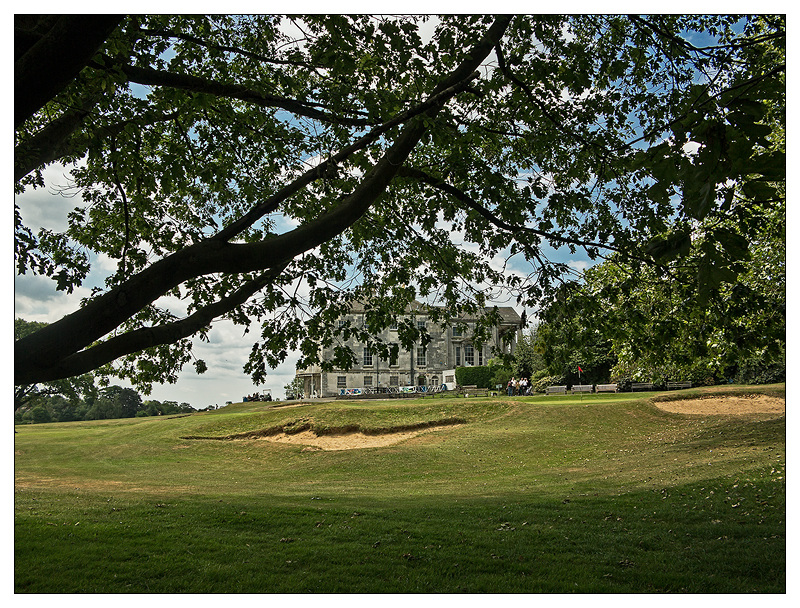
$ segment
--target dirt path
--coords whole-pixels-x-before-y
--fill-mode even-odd
[[[786,408],[785,399],[763,395],[742,397],[737,396],[715,397],[659,402],[655,402],[656,406],[662,410],[674,413],[704,415],[730,415],[769,414],[779,416],[785,415]]]

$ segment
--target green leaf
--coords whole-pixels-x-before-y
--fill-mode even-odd
[[[646,253],[655,259],[661,261],[669,261],[679,257],[685,256],[689,251],[691,244],[691,237],[689,232],[685,230],[680,230],[665,236],[658,236],[652,239],[645,248]]]
[[[759,155],[750,159],[750,163],[747,167],[749,173],[754,173],[759,174],[770,180],[776,181],[785,179],[786,173],[786,156],[784,152],[780,151],[775,151]]]
[[[749,242],[745,237],[729,229],[723,228],[719,228],[713,231],[713,236],[726,251],[733,260],[742,260],[749,259]]]
[[[684,183],[682,203],[683,201],[684,212],[690,217],[694,219],[701,220],[707,216],[712,207],[715,196],[715,185],[713,182],[703,178],[705,172],[701,169],[694,171],[694,178]]]
[[[756,180],[751,180],[744,183],[742,187],[743,191],[748,198],[759,201],[767,201],[774,200],[778,195],[777,189],[771,184],[764,181]]]

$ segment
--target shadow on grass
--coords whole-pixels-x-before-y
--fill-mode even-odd
[[[748,479],[720,479],[709,482],[615,494],[595,494],[585,487],[556,500],[527,495],[379,500],[364,496],[312,495],[296,498],[182,498],[166,502],[146,498],[76,495],[42,505],[40,492],[29,491],[18,494],[15,536],[15,592],[22,593],[102,592],[199,593],[442,593],[607,593],[685,592],[690,593],[785,593],[785,472],[773,468],[751,472]]]

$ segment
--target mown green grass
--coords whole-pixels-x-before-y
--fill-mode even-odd
[[[277,408],[245,404],[185,417],[66,423],[16,427],[15,591],[22,593],[93,592],[209,593],[216,592],[451,592],[600,592],[785,593],[785,424],[783,418],[669,415],[653,406],[646,394],[514,399],[443,399],[394,402],[340,402]],[[194,436],[222,437],[305,421],[321,432],[354,427],[368,431],[458,417],[466,424],[432,431],[389,447],[329,452],[259,440],[229,441],[184,438]],[[783,396],[783,385],[757,390]]]

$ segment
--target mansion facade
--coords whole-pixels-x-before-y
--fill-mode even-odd
[[[480,346],[473,344],[470,331],[474,326],[475,318],[459,317],[457,326],[443,327],[429,320],[422,304],[415,302],[406,311],[405,316],[416,321],[418,327],[424,327],[432,340],[426,347],[416,346],[410,351],[400,348],[398,358],[388,361],[372,353],[369,348],[353,339],[344,343],[356,354],[357,362],[350,370],[323,371],[319,365],[296,371],[297,377],[302,378],[304,397],[332,397],[360,390],[391,389],[402,390],[409,387],[440,387],[444,384],[455,389],[455,367],[486,365],[495,353],[513,354],[524,325],[524,320],[512,307],[498,307],[500,322],[492,330],[491,339]],[[357,303],[341,322],[348,320],[354,325],[362,324],[363,308]],[[386,343],[398,343],[397,330],[395,325],[383,331],[378,337]],[[333,347],[321,353],[321,360],[332,360]]]

